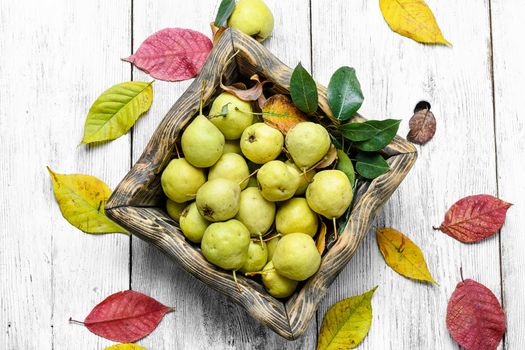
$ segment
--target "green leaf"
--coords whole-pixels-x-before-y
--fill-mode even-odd
[[[317,350],[333,350],[354,348],[359,345],[368,333],[372,322],[372,309],[371,300],[374,293],[378,286],[363,294],[342,300],[334,304],[326,313],[324,317],[318,339]]]
[[[383,148],[389,144],[393,140],[398,130],[401,120],[388,119],[386,120],[371,120],[366,122],[379,130],[378,133],[371,138],[365,141],[356,143],[356,147],[361,150],[369,152],[373,151],[377,151]]]
[[[318,104],[318,95],[316,83],[308,72],[303,67],[300,62],[295,68],[292,74],[290,82],[290,92],[293,102],[302,112],[309,113],[313,113],[317,110]]]
[[[353,122],[338,126],[338,128],[346,139],[353,141],[365,141],[370,139],[381,131],[368,122]]]
[[[126,82],[115,85],[103,92],[92,105],[86,118],[84,129],[84,134],[82,144],[112,140],[117,138],[125,134],[134,125],[138,118],[150,108],[153,97],[152,82],[135,82]]]
[[[379,153],[359,152],[356,157],[356,169],[359,174],[363,177],[369,179],[373,179],[389,171],[390,169],[388,164]]]
[[[231,15],[235,7],[235,0],[222,0],[219,6],[217,14],[214,23],[217,27],[223,26],[227,23],[226,22]]]
[[[63,216],[70,224],[87,233],[127,233],[127,231],[109,219],[104,212],[104,206],[111,194],[111,190],[105,183],[93,176],[80,174],[67,175],[54,173],[48,166],[48,170],[51,177],[55,196]]]
[[[329,105],[336,119],[344,121],[350,119],[357,111],[361,106],[364,99],[359,82],[356,76],[355,69],[350,67],[345,66],[338,69],[332,76],[329,83],[327,97]]]
[[[341,171],[344,172],[347,176],[349,180],[352,187],[355,181],[355,173],[354,168],[350,159],[346,153],[342,150],[338,148],[337,153],[338,161],[336,167],[336,169]]]

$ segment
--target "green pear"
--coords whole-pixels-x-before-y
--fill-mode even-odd
[[[289,166],[294,173],[296,173],[299,178],[299,186],[295,193],[295,196],[299,196],[304,194],[309,184],[312,180],[316,172],[313,168],[312,170],[306,172],[306,177],[305,174],[290,160],[288,160],[284,163]]]
[[[283,201],[293,197],[299,185],[299,179],[283,161],[273,160],[263,165],[259,170],[257,174],[257,179],[260,185],[262,196],[269,201]]]
[[[223,154],[231,153],[235,153],[241,155],[242,155],[242,153],[239,142],[238,140],[226,140],[223,149]]]
[[[227,153],[222,155],[220,159],[210,168],[208,175],[208,180],[212,180],[217,178],[221,178],[228,179],[234,182],[239,184],[241,189],[243,189],[247,187],[249,180],[250,173],[246,162],[244,158],[240,155],[233,153]]]
[[[297,124],[289,130],[286,136],[285,143],[287,151],[289,152],[294,162],[301,170],[310,168],[324,157],[328,151],[331,143],[329,134],[323,126],[319,124],[311,122],[302,122]]]
[[[182,232],[187,239],[195,243],[200,243],[202,239],[204,233],[207,228],[210,224],[199,212],[195,202],[193,202],[189,205],[188,205],[180,216],[179,225]]]
[[[296,197],[284,202],[277,211],[275,222],[277,232],[283,235],[297,232],[301,232],[309,235],[313,237],[316,234],[318,226],[318,218],[316,213],[309,207],[305,198]]]
[[[266,242],[267,246],[268,254],[268,261],[270,261],[272,260],[275,249],[280,239],[280,236],[275,236]]]
[[[256,187],[248,187],[240,193],[240,205],[239,210],[235,218],[243,223],[248,229],[252,237],[259,237],[267,232],[271,227],[274,221],[276,209],[275,203],[268,201],[263,197],[260,190]]]
[[[233,27],[250,36],[254,37],[256,40],[261,41],[265,40],[270,35],[273,30],[274,24],[274,19],[270,10],[262,0],[239,0],[236,5],[228,21],[228,27]]]
[[[198,190],[206,181],[204,170],[193,166],[184,158],[172,159],[162,173],[161,178],[161,184],[164,192],[168,198],[178,203],[183,203],[194,199]]]
[[[239,221],[234,219],[224,222],[212,223],[204,233],[201,244],[201,250],[203,255],[209,262],[226,270],[238,270],[245,264],[248,258],[248,253],[250,242],[250,235],[247,228]]]
[[[203,168],[212,166],[222,155],[225,141],[224,136],[217,127],[213,124],[203,115],[198,115],[186,128],[182,134],[181,143],[183,153],[188,162],[197,167]]]
[[[271,260],[263,269],[262,277],[262,281],[264,286],[269,294],[277,298],[285,298],[293,294],[298,284],[298,282],[287,278],[279,274],[274,267],[273,263]]]
[[[168,214],[174,221],[179,222],[180,215],[187,206],[188,205],[186,202],[180,203],[178,203],[168,198],[166,204],[166,209]]]
[[[257,242],[251,241],[248,250],[248,257],[244,265],[239,270],[244,273],[249,272],[253,272],[260,271],[264,267],[267,262],[268,254],[267,248],[265,242],[255,241]]]
[[[230,180],[221,178],[217,178],[206,182],[198,191],[196,197],[196,205],[201,215],[206,219],[213,222],[226,220],[234,217],[238,212],[240,204],[240,188],[238,184]]]
[[[246,158],[257,164],[264,164],[278,157],[282,151],[284,140],[282,133],[278,130],[263,123],[255,123],[245,129],[241,137],[240,144],[242,152]]]
[[[321,261],[321,257],[311,236],[303,233],[291,233],[281,237],[273,255],[272,261],[277,272],[284,277],[297,281],[303,281],[315,274],[319,268]]]
[[[306,193],[306,197],[309,207],[319,214],[329,219],[339,218],[349,207],[353,197],[352,187],[346,174],[339,170],[323,170],[315,175],[312,182],[308,187]]]
[[[236,96],[227,92],[223,92],[215,98],[209,113],[211,122],[222,132],[226,140],[236,140],[240,138],[244,130],[253,123],[253,110],[250,103],[240,99]],[[226,115],[222,115],[224,105],[227,109]]]

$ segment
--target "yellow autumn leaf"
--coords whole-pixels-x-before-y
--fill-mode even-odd
[[[136,344],[130,343],[126,343],[124,344],[118,344],[108,347],[107,347],[103,350],[146,350],[145,348]]]
[[[371,325],[372,319],[372,309],[371,300],[374,293],[378,286],[363,294],[342,300],[331,306],[324,317],[318,339],[317,350],[333,350],[355,348],[367,335]]]
[[[429,271],[423,255],[419,247],[412,241],[402,233],[392,228],[383,228],[376,231],[377,242],[380,250],[386,262],[393,270],[406,277],[418,280],[431,282],[437,284],[437,283],[431,275]]]
[[[135,123],[139,117],[149,109],[152,103],[153,95],[152,82],[145,82],[131,81],[118,84],[111,87],[102,93],[95,101],[91,107],[85,121],[83,141],[80,143],[85,144],[113,140],[125,134]]]
[[[393,31],[421,43],[432,44],[443,44],[448,46],[452,45],[444,37],[431,10],[423,0],[379,0],[380,6],[383,16],[390,27]]]
[[[127,233],[126,230],[109,219],[104,212],[104,206],[106,202],[111,194],[110,188],[103,182],[95,177],[87,175],[79,174],[67,175],[55,173],[48,167],[52,182],[55,196],[63,216],[72,225],[87,233]]]

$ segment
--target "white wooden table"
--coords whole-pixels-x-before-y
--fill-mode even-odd
[[[336,301],[380,285],[373,299],[374,316],[371,330],[360,349],[458,349],[445,328],[446,302],[460,279],[459,268],[463,267],[464,275],[488,286],[501,299],[506,310],[508,329],[501,349],[525,349],[525,256],[525,187],[523,183],[525,155],[525,123],[522,111],[525,53],[523,46],[525,2],[521,0],[427,0],[452,48],[423,46],[391,32],[381,15],[377,0],[266,0],[275,15],[275,33],[265,44],[288,65],[295,66],[300,60],[319,82],[326,84],[332,72],[342,64],[356,67],[365,97],[361,113],[371,118],[403,118],[400,134],[405,135],[414,104],[423,99],[430,101],[438,121],[438,133],[428,145],[419,148],[419,158],[412,172],[387,204],[375,225],[394,227],[408,234],[422,249],[439,286],[431,286],[404,279],[385,265],[377,247],[374,234],[370,234],[355,256],[331,288],[308,332],[297,342],[287,342],[249,318],[242,309],[182,271],[153,248],[135,238],[122,235],[89,236],[75,229],[60,216],[45,165],[61,173],[87,173],[97,176],[114,188],[140,155],[158,122],[190,83],[154,83],[154,102],[150,112],[139,120],[132,132],[109,144],[94,148],[78,147],[87,110],[98,94],[113,84],[132,79],[149,81],[149,77],[123,61],[149,34],[166,27],[186,27],[209,33],[208,23],[213,19],[219,0],[86,0],[1,0],[0,7],[0,265],[0,349],[102,349],[112,343],[89,332],[84,327],[68,324],[69,316],[82,320],[94,305],[113,292],[130,288],[149,294],[165,304],[175,306],[175,312],[167,315],[155,332],[138,343],[149,349],[315,349],[317,331],[326,309]],[[479,244],[465,245],[431,229],[440,223],[447,208],[460,197],[479,193],[493,194],[513,203],[501,233]]]

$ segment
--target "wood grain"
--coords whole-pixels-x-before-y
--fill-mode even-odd
[[[332,286],[319,314],[321,318],[329,306],[345,297],[360,294],[379,284],[372,301],[374,316],[370,333],[361,345],[361,349],[453,349],[457,347],[449,336],[444,323],[447,302],[459,279],[459,267],[463,267],[465,278],[471,277],[485,284],[498,295],[500,290],[498,239],[491,239],[477,245],[464,245],[432,229],[432,225],[440,224],[448,207],[464,195],[480,193],[496,194],[490,64],[490,37],[488,1],[469,1],[453,2],[428,0],[427,4],[431,7],[445,36],[453,44],[452,48],[422,45],[392,32],[382,17],[377,1],[366,2],[332,1],[329,7],[324,1],[312,0],[313,77],[322,83],[327,82],[335,68],[344,65],[355,67],[366,99],[360,111],[366,117],[377,119],[393,118],[402,120],[400,135],[407,135],[408,121],[417,102],[425,98],[430,102],[438,123],[436,137],[424,146],[418,147],[419,157],[414,169],[386,205],[382,214],[374,224],[380,227],[391,226],[404,232],[420,246],[440,287],[415,283],[396,274],[384,262],[378,249],[373,232],[367,237],[348,266]]]
[[[522,295],[525,288],[525,260],[522,249],[525,245],[525,236],[523,232],[525,213],[525,188],[521,180],[525,169],[525,124],[520,104],[523,93],[522,85],[525,80],[525,48],[517,43],[523,40],[525,24],[516,14],[524,13],[525,5],[523,1],[506,1],[492,0],[492,19],[493,59],[496,151],[499,197],[514,204],[508,212],[506,222],[498,236],[501,246],[503,304],[506,314],[508,330],[504,340],[506,349],[525,349],[525,334],[522,330],[525,325],[525,305],[522,298],[516,296]]]

